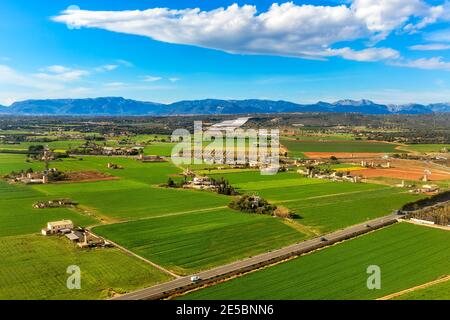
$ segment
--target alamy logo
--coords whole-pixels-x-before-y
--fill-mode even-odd
[[[69,290],[80,289],[81,289],[81,269],[76,265],[71,265],[67,267],[66,273],[71,275],[67,278],[66,285]]]
[[[368,289],[371,290],[377,289],[377,290],[381,289],[381,270],[379,266],[375,265],[371,265],[369,266],[368,266],[366,271],[369,276],[366,283]]]
[[[260,169],[261,174],[266,175],[272,175],[277,173],[279,168],[279,154],[280,150],[279,137],[279,129],[274,129],[270,130],[264,129],[252,129],[244,130],[240,128],[249,118],[239,118],[235,120],[225,121],[212,126],[203,131],[203,123],[200,121],[194,121],[194,131],[193,136],[187,129],[177,129],[172,134],[171,140],[177,143],[172,150],[171,156],[172,162],[178,165],[187,164],[224,164],[232,166],[246,166]]]

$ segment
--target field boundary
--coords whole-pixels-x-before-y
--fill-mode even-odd
[[[450,280],[450,275],[448,275],[435,280],[410,288],[391,294],[375,299],[378,300],[389,300],[393,298],[401,296],[407,293],[408,293],[422,289],[441,283],[446,282]]]

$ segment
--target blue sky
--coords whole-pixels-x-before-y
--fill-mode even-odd
[[[287,2],[261,1],[187,0],[182,1],[112,0],[1,0],[0,6],[0,104],[8,105],[15,101],[33,98],[45,98],[115,96],[151,101],[168,102],[186,99],[220,98],[229,99],[257,98],[309,102],[367,98],[384,103],[433,102],[450,102],[450,3],[444,0],[382,0],[316,1],[312,0]],[[200,8],[196,12],[187,9]]]

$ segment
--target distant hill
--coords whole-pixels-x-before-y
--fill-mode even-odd
[[[9,113],[14,114],[49,115],[131,115],[148,114],[157,115],[165,111],[161,110],[165,105],[149,102],[144,102],[118,97],[101,97],[103,98],[83,99],[59,99],[37,100],[27,100],[13,103],[8,109]]]
[[[0,114],[25,115],[97,115],[116,116],[139,115],[177,115],[200,114],[238,114],[261,113],[269,113],[316,112],[360,113],[367,114],[424,114],[436,112],[450,112],[450,103],[442,103],[427,105],[416,104],[394,105],[379,104],[368,100],[341,100],[333,103],[323,102],[318,102],[314,104],[300,104],[284,101],[260,100],[256,99],[242,100],[224,100],[212,99],[181,101],[170,104],[164,104],[140,101],[118,97],[101,97],[85,99],[63,99],[29,100],[16,102],[8,107],[0,106]]]
[[[431,104],[427,107],[430,107],[433,112],[449,112],[450,108],[450,103],[439,103],[435,104]]]

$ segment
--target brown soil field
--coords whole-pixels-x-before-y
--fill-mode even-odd
[[[428,170],[432,173],[428,175],[428,180],[431,181],[447,180],[450,179],[450,172],[436,167],[415,161],[400,161],[393,160],[391,163],[391,168],[371,168],[354,171],[352,174],[357,175],[361,175],[368,178],[375,177],[381,177],[394,178],[408,180],[421,180],[424,175],[424,170]]]
[[[324,159],[328,159],[332,156],[334,156],[339,159],[343,159],[358,158],[362,159],[363,158],[382,158],[387,153],[361,153],[339,152],[304,152],[304,155],[310,158]]]
[[[119,178],[102,172],[94,171],[81,171],[79,172],[70,172],[66,173],[67,177],[68,178],[63,181],[58,182],[61,183],[66,183],[87,182],[99,181],[110,180],[115,180]]]

